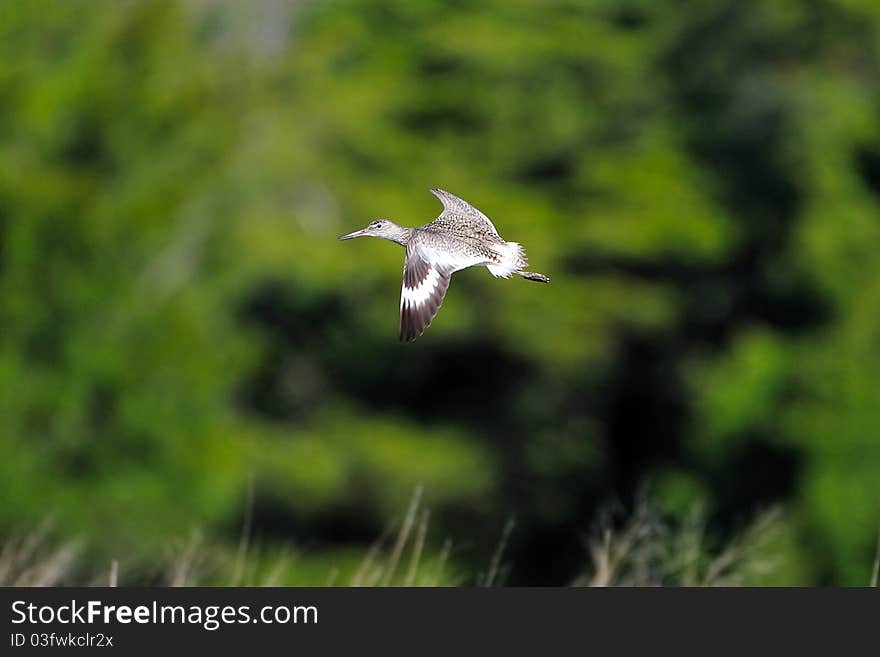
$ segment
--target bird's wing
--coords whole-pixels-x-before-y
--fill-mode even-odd
[[[477,227],[479,232],[487,232],[501,239],[492,221],[479,210],[467,202],[451,193],[437,188],[429,189],[443,204],[444,210],[433,223],[438,223],[449,229],[450,225],[463,224]]]
[[[403,271],[403,279],[401,293],[399,332],[401,341],[412,341],[419,337],[430,324],[440,308],[450,281],[451,271],[428,262],[422,256],[417,247],[411,244],[407,248]]]

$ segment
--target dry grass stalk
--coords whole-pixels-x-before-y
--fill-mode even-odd
[[[48,547],[49,523],[46,523],[35,531],[21,538],[11,538],[6,541],[0,551],[0,586],[25,586],[40,587],[57,586],[65,583],[71,572],[79,552],[79,542],[68,542],[54,548]]]

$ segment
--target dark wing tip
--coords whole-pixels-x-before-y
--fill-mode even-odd
[[[415,341],[421,334],[410,334],[402,331],[399,338],[400,342],[407,343],[411,343]]]
[[[407,304],[401,309],[400,318],[400,326],[399,337],[402,342],[412,342],[422,335],[431,323],[440,305],[440,303],[428,304],[418,307],[413,307]]]
[[[401,309],[400,315],[399,334],[399,338],[401,342],[412,342],[420,336],[423,331],[419,331],[416,325],[415,318],[413,317],[414,311],[406,306]]]

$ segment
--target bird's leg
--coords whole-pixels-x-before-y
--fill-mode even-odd
[[[550,281],[549,277],[539,273],[535,272],[519,271],[513,272],[528,280],[545,283],[549,283]]]

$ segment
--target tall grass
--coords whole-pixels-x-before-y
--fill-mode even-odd
[[[781,511],[775,508],[759,513],[746,528],[717,547],[708,536],[706,515],[699,509],[695,509],[682,522],[672,523],[648,503],[641,503],[615,531],[608,520],[603,520],[598,531],[587,541],[589,565],[583,574],[575,580],[574,585],[594,586],[737,586],[772,572],[780,561],[772,547],[782,528]]]
[[[648,503],[641,503],[628,514],[601,513],[594,530],[584,539],[584,570],[571,584],[575,586],[734,586],[750,582],[753,576],[771,572],[779,562],[771,547],[782,525],[778,509],[761,513],[741,532],[717,546],[708,536],[705,514],[696,511],[683,521],[673,522]],[[291,549],[267,556],[251,541],[249,511],[246,515],[238,550],[219,550],[198,531],[148,564],[115,559],[101,569],[89,565],[84,542],[54,539],[49,524],[25,535],[0,540],[0,586],[111,585],[153,584],[162,586],[307,584],[297,581]],[[487,557],[485,571],[459,575],[450,562],[454,543],[448,538],[429,550],[430,513],[422,504],[422,489],[416,488],[401,519],[390,524],[387,530],[366,550],[353,570],[328,566],[324,584],[340,586],[372,586],[505,585],[511,565],[504,554],[508,543],[516,538],[516,525],[510,520],[499,537],[496,549]],[[871,583],[876,586],[880,544]]]

